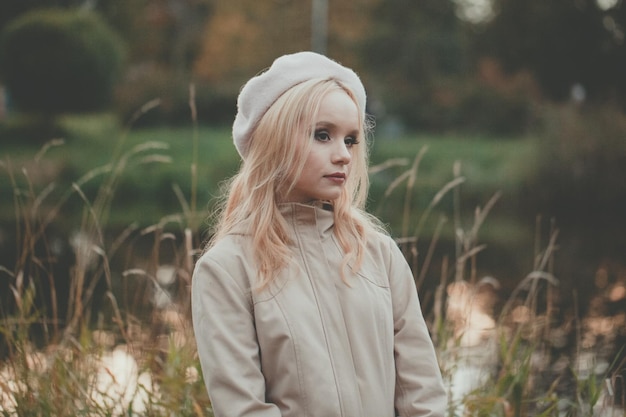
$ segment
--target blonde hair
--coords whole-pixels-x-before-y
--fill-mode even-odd
[[[312,79],[295,86],[279,97],[260,120],[252,135],[248,153],[237,174],[227,183],[228,187],[218,213],[218,221],[210,246],[233,231],[235,227],[245,221],[249,226],[248,230],[253,239],[254,257],[259,274],[257,288],[261,289],[270,284],[278,272],[287,265],[291,256],[286,222],[279,210],[279,205],[297,182],[308,154],[312,140],[300,140],[300,138],[313,137],[315,120],[324,97],[331,91],[339,89],[346,92],[358,107],[358,102],[351,91],[335,79]],[[372,231],[381,229],[376,219],[365,212],[365,207],[369,185],[368,170],[368,151],[366,142],[369,125],[364,109],[359,108],[360,144],[353,147],[350,175],[340,197],[332,202],[334,207],[334,233],[345,254],[340,273],[345,282],[345,268],[348,264],[354,273],[360,268],[367,241],[367,235]]]

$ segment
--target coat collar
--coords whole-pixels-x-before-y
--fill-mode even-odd
[[[315,201],[308,203],[280,203],[278,207],[287,227],[287,235],[292,242],[297,241],[296,234],[300,234],[306,231],[310,233],[313,229],[321,239],[326,238],[331,234],[334,223],[334,218],[333,207],[331,203],[320,201]],[[251,231],[250,223],[250,219],[248,219],[233,228],[231,233],[238,235],[249,235]]]
[[[291,239],[296,241],[295,234],[301,234],[306,230],[309,234],[312,230],[316,230],[319,237],[323,239],[327,237],[331,234],[334,223],[334,216],[332,203],[316,201],[307,204],[297,203],[283,203],[279,205],[279,210],[283,216],[288,226],[288,233]]]

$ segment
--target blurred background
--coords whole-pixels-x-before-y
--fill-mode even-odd
[[[39,197],[40,209],[57,193],[63,204],[55,205],[55,222],[46,226],[49,234],[58,237],[59,253],[70,257],[83,202],[92,200],[103,183],[88,174],[135,144],[152,143],[156,153],[131,166],[116,186],[103,229],[116,234],[131,222],[145,227],[174,212],[193,211],[203,220],[221,182],[236,171],[239,161],[229,138],[237,94],[242,84],[281,54],[310,49],[322,52],[359,72],[368,92],[368,111],[376,119],[371,161],[381,169],[372,173],[371,209],[387,223],[395,237],[420,228],[419,257],[426,253],[434,235],[438,240],[436,255],[459,254],[459,235],[473,226],[477,207],[484,207],[493,195],[499,196],[480,229],[479,240],[488,246],[478,255],[479,276],[493,276],[510,290],[531,269],[553,230],[559,233],[551,267],[567,299],[573,294],[584,298],[617,282],[625,282],[626,240],[626,7],[621,0],[318,0],[300,1],[288,0],[3,0],[0,4],[0,151],[5,169],[0,180],[0,246],[3,265],[12,265],[18,255],[16,228],[16,189],[27,189]],[[64,197],[62,185],[69,187],[79,178],[83,196]],[[419,163],[411,188],[394,183]],[[456,186],[429,209],[438,191],[457,178]],[[197,219],[194,229],[199,240],[207,236],[207,222]],[[26,166],[29,171],[27,184],[12,169]],[[44,147],[47,155],[31,165],[24,165]],[[441,268],[433,265],[430,280],[436,283]],[[410,216],[403,215],[407,201],[414,210]]]
[[[368,90],[368,111],[376,122],[371,145],[371,190],[368,209],[382,219],[401,246],[414,272],[424,312],[450,393],[450,415],[622,416],[625,402],[626,325],[626,4],[619,0],[0,0],[0,415],[67,415],[71,403],[73,415],[211,415],[189,320],[189,285],[195,260],[210,234],[211,216],[221,186],[240,166],[230,133],[240,86],[280,55],[303,50],[319,51],[357,71]]]

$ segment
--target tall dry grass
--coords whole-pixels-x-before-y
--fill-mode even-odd
[[[181,211],[141,230],[134,223],[113,236],[106,226],[116,188],[129,166],[169,163],[166,144],[149,142],[126,149],[124,132],[117,143],[110,163],[92,170],[74,181],[69,189],[59,191],[54,180],[41,182],[37,168],[45,162],[46,154],[51,148],[67,146],[62,140],[54,140],[45,145],[31,160],[15,162],[8,157],[0,163],[13,188],[13,200],[16,256],[13,264],[0,266],[0,272],[7,291],[0,301],[0,416],[117,416],[128,415],[155,416],[189,416],[212,415],[199,368],[189,318],[189,285],[198,238],[199,223],[195,211],[195,190],[190,204],[183,200],[180,190],[176,193],[181,202]],[[62,265],[60,244],[53,231],[57,222],[67,224],[68,220],[64,213],[70,200],[82,201],[82,215],[71,225],[73,229],[70,241],[72,256],[68,265]],[[96,195],[88,196],[83,186],[90,181],[100,181]],[[137,113],[138,117],[157,103],[149,103]],[[128,261],[128,253],[142,253]],[[137,244],[146,250],[137,250]]]
[[[582,332],[621,333],[626,325],[626,312],[600,318],[604,330],[593,325],[588,317],[582,318],[564,310],[559,300],[559,281],[554,272],[554,258],[558,248],[558,231],[553,220],[547,231],[542,231],[542,220],[538,218],[536,229],[535,255],[528,273],[520,274],[519,285],[509,294],[500,294],[501,285],[496,277],[481,275],[478,256],[488,247],[480,242],[479,233],[489,214],[501,196],[497,192],[481,207],[473,208],[474,215],[469,225],[463,223],[460,189],[465,181],[460,161],[454,164],[450,181],[442,186],[424,210],[419,211],[410,206],[416,186],[420,163],[428,151],[425,147],[413,160],[396,160],[373,168],[373,174],[396,165],[408,167],[386,189],[385,198],[396,192],[403,193],[405,203],[402,209],[402,236],[397,239],[411,265],[423,300],[431,301],[426,312],[431,318],[431,331],[449,392],[449,416],[624,416],[624,363],[610,362],[620,355],[620,348],[609,340],[591,339]],[[453,229],[455,240],[453,252],[442,256],[438,270],[432,272],[433,257],[442,229],[448,222]],[[418,247],[424,223],[435,222],[436,226],[423,254],[419,254]],[[453,206],[438,212],[450,213],[451,220],[445,215],[432,219],[435,208],[449,195]],[[434,289],[424,284],[427,277],[432,279],[437,271],[441,277]],[[617,281],[613,287],[614,291],[626,290],[626,285]]]
[[[188,201],[181,189],[175,191],[181,210],[144,229],[132,224],[112,235],[106,226],[115,190],[129,165],[169,163],[165,144],[149,142],[127,149],[123,132],[109,164],[94,169],[77,179],[68,190],[55,190],[56,183],[36,180],[36,167],[42,165],[50,148],[68,146],[58,139],[47,144],[29,161],[13,162],[9,157],[0,163],[12,185],[15,220],[16,262],[0,267],[8,292],[1,300],[0,331],[3,357],[0,363],[0,416],[212,416],[199,365],[189,318],[189,284],[194,261],[199,250],[202,214],[197,212],[197,133],[193,138],[192,187]],[[412,268],[421,294],[450,398],[449,416],[616,416],[624,413],[618,372],[625,364],[612,364],[602,345],[585,343],[583,318],[564,316],[559,309],[557,285],[552,266],[559,231],[554,227],[544,233],[538,225],[535,259],[529,273],[522,273],[516,290],[502,298],[497,277],[480,276],[479,254],[489,250],[479,239],[479,232],[501,195],[496,194],[481,207],[475,207],[471,224],[463,224],[461,190],[464,180],[461,163],[454,164],[450,181],[434,195],[426,209],[420,212],[411,206],[420,164],[428,152],[424,148],[413,160],[397,159],[372,168],[372,175],[396,165],[408,167],[389,186],[385,195],[404,193],[404,206],[397,209],[402,218],[402,235],[396,238]],[[50,232],[57,221],[65,222],[64,209],[71,198],[82,202],[82,214],[73,233],[72,260],[63,273],[58,273],[59,249]],[[435,256],[442,228],[452,225],[455,237],[453,252]],[[437,224],[423,254],[417,252],[426,222]],[[435,207],[451,199],[450,215],[432,219]],[[91,181],[101,181],[96,195],[88,196],[82,186]],[[69,296],[66,304],[57,289],[64,285]],[[150,103],[137,113],[137,118],[158,103]],[[608,326],[619,326],[619,318]],[[192,88],[190,106],[194,113]]]

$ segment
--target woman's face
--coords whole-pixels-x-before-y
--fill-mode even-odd
[[[315,128],[313,140],[300,177],[286,199],[287,201],[304,203],[316,200],[322,200],[333,201],[340,196],[349,176],[354,146],[359,146],[359,124],[358,109],[355,103],[344,90],[332,90],[322,100],[319,112],[314,122]],[[311,140],[308,136],[305,140]]]

